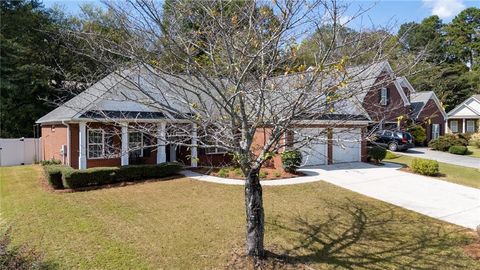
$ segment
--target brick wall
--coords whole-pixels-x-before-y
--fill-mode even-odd
[[[48,160],[53,159],[59,160],[63,162],[63,157],[60,152],[62,145],[67,145],[67,127],[63,125],[42,125],[41,130],[42,139],[43,147],[43,156],[44,160]]]

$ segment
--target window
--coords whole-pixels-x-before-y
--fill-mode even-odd
[[[384,106],[387,105],[388,101],[388,89],[384,87],[382,89],[381,87],[380,96],[380,104]]]
[[[391,137],[392,137],[392,132],[388,131],[384,131],[384,136]]]
[[[138,157],[143,157],[143,134],[140,132],[130,132],[129,135],[129,151],[131,156]]]
[[[220,148],[214,147],[207,147],[209,148],[205,148],[205,154],[222,154],[226,153],[226,151]]]
[[[451,132],[455,132],[454,133],[458,132],[458,124],[457,120],[453,120],[451,121],[450,122],[450,128]]]
[[[104,131],[101,129],[89,129],[88,132],[87,144],[88,150],[88,158],[91,159],[95,159],[102,158],[104,155]]]
[[[475,120],[467,120],[466,123],[466,132],[475,132]]]
[[[432,139],[437,139],[440,135],[440,125],[438,124],[432,124]]]

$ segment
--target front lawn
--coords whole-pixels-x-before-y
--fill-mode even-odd
[[[436,178],[443,180],[459,184],[476,188],[480,188],[480,169],[471,168],[439,162],[439,168],[440,176]],[[385,160],[386,161],[399,164],[406,166],[410,166],[411,163],[414,158],[409,156],[399,155],[395,155],[389,154]]]
[[[467,156],[473,157],[480,158],[480,148],[475,147],[477,146],[472,145],[468,146],[469,153],[468,151]]]
[[[12,225],[14,245],[25,244],[42,252],[51,268],[70,269],[245,269],[241,255],[244,245],[245,225],[243,187],[222,185],[191,180],[187,178],[75,193],[56,193],[43,189],[39,183],[41,168],[37,166],[0,167],[1,223]],[[309,184],[263,188],[266,213],[266,249],[282,257],[275,262],[298,262],[289,269],[313,268],[318,269],[348,268],[353,269],[480,269],[479,263],[465,254],[464,247],[473,241],[473,231],[440,221],[354,193],[323,182]]]

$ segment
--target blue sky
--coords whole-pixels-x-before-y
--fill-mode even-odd
[[[462,10],[468,7],[476,7],[480,8],[480,0],[379,0],[375,1],[369,0],[343,0],[350,3],[350,8],[343,14],[346,20],[356,11],[359,6],[366,8],[371,7],[371,9],[361,17],[349,23],[349,27],[356,28],[371,27],[372,25],[391,26],[395,30],[403,23],[413,21],[421,21],[422,19],[431,15],[438,15],[444,22],[448,22]],[[79,5],[83,3],[91,3],[100,5],[100,0],[43,0],[45,7],[49,8],[58,3],[66,9],[68,13],[79,13]]]

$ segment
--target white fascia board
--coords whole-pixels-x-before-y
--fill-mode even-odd
[[[466,99],[466,100],[457,106],[449,112],[447,114],[449,117],[454,116],[455,113],[463,107],[461,106],[465,106],[470,109],[474,112],[480,115],[480,113],[473,110],[467,105],[466,104],[468,101],[472,99],[477,100],[473,96]]]
[[[410,103],[408,99],[403,90],[403,89],[399,83],[398,80],[395,80],[394,83],[395,87],[399,93],[403,101],[405,106],[410,105]]]

